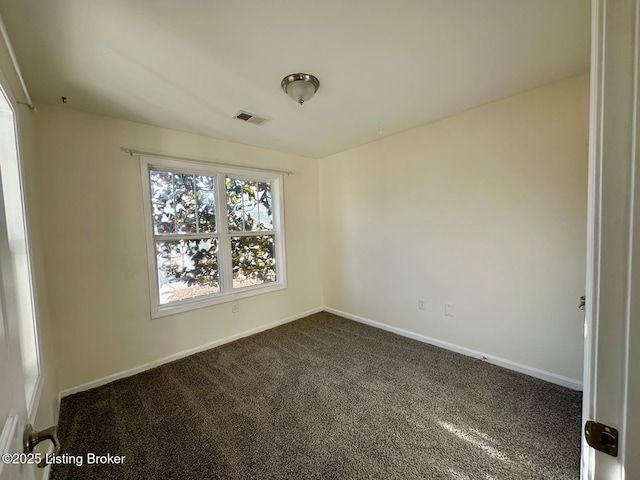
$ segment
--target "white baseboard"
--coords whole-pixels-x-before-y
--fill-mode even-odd
[[[394,333],[406,337],[485,361],[489,363],[553,383],[575,390],[582,391],[583,387],[582,381],[566,377],[514,362],[470,349],[402,329],[345,312],[325,306],[324,310],[330,313]]]
[[[186,350],[159,359],[127,370],[122,371],[60,391],[59,398],[63,398],[67,396],[101,386],[119,379],[125,378],[156,367],[185,357],[206,350],[270,329],[319,312],[323,311],[324,307],[319,307],[314,309],[307,311],[249,330],[221,339],[217,340]]]

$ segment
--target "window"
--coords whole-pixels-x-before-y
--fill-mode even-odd
[[[151,287],[152,317],[162,316],[286,288],[286,278],[284,248],[284,230],[282,220],[282,174],[214,166],[203,163],[182,161],[150,157],[141,157],[142,167]]]

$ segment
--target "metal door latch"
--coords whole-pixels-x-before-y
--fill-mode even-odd
[[[586,300],[586,296],[581,296],[580,298],[580,302],[578,308],[583,311],[585,310]]]
[[[612,427],[589,420],[585,425],[585,436],[588,444],[593,448],[615,457],[618,455],[618,430]]]
[[[45,440],[51,440],[54,446],[53,455],[57,455],[60,450],[60,444],[57,435],[57,424],[39,431],[34,430],[31,424],[27,424],[23,435],[24,453],[28,454],[33,452],[36,445]],[[40,468],[44,468],[47,464],[46,459],[41,460],[37,466]]]

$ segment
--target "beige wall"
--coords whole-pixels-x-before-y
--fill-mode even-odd
[[[320,160],[320,184],[324,261],[325,306],[579,381],[582,377],[583,315],[576,307],[585,287],[585,252],[588,134],[588,77],[584,75],[537,89]],[[455,304],[455,318],[444,317],[444,303]],[[417,310],[418,297],[426,300],[426,311]]]
[[[315,160],[190,134],[83,113],[65,108],[39,105],[37,117],[37,145],[40,152],[38,168],[42,224],[51,312],[55,326],[55,347],[59,368],[59,387],[65,389],[150,362],[319,307],[322,303],[320,255],[318,172]],[[165,153],[275,169],[292,170],[296,175],[284,177],[288,290],[239,300],[240,312],[232,315],[230,303],[152,320],[150,316],[149,287],[139,160],[120,151],[122,146]]]

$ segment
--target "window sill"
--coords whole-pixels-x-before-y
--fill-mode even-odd
[[[248,287],[237,291],[224,294],[216,294],[203,298],[188,300],[184,300],[161,306],[152,309],[151,316],[152,319],[183,313],[189,311],[231,302],[241,299],[287,289],[286,283],[273,283],[268,285]]]

